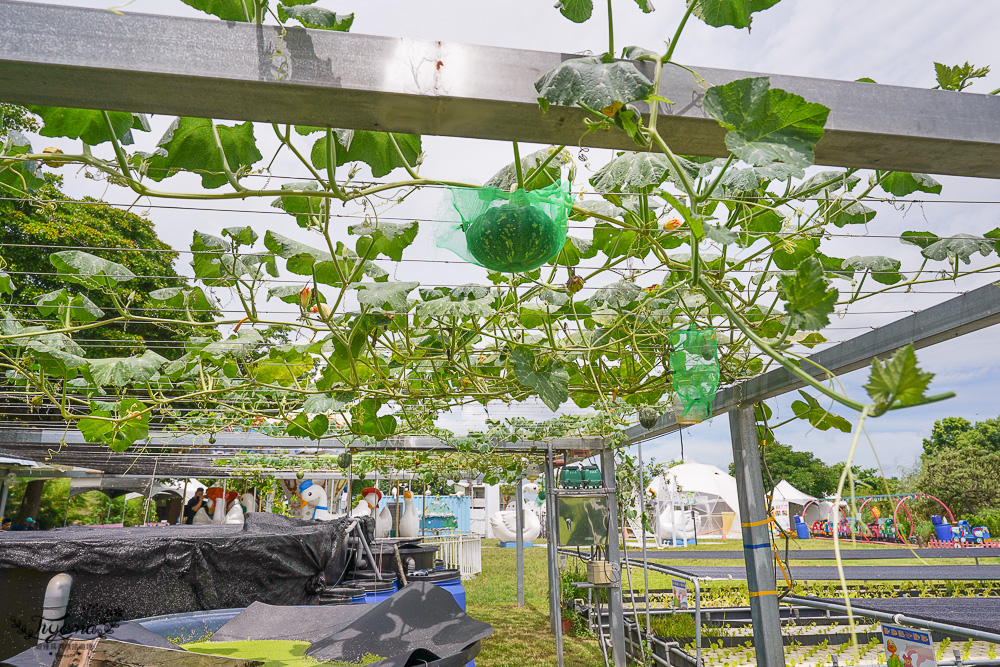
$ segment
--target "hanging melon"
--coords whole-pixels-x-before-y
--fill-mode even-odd
[[[567,218],[572,206],[568,183],[559,182],[545,188],[528,192],[519,189],[512,193],[494,188],[452,188],[444,214],[447,219],[436,236],[437,246],[451,250],[468,261],[497,272],[516,273],[534,270],[554,259],[566,244]]]

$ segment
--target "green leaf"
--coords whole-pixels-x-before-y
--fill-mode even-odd
[[[790,237],[776,238],[768,237],[775,245],[772,254],[772,258],[776,267],[782,270],[791,270],[796,268],[803,260],[814,255],[820,242],[813,237]]]
[[[41,117],[44,125],[38,134],[48,137],[66,137],[72,139],[80,139],[85,143],[92,146],[111,141],[111,136],[101,111],[95,110],[39,106],[27,106],[31,112]],[[122,112],[108,112],[117,139],[121,140],[128,135],[136,119],[132,113]]]
[[[833,311],[839,294],[826,278],[820,260],[810,256],[799,264],[793,275],[783,275],[779,277],[779,296],[785,300],[785,309],[795,329],[818,331],[830,323],[828,317]]]
[[[189,309],[193,315],[210,311],[212,307],[203,291],[200,287],[189,288],[185,287],[171,287],[157,290],[149,293],[149,297],[152,302],[181,311]]]
[[[535,84],[543,111],[551,104],[570,106],[581,104],[596,110],[602,110],[616,104],[623,104],[645,98],[652,91],[652,82],[630,62],[624,61],[604,62],[598,57],[585,57],[567,60],[542,76]]]
[[[346,405],[328,394],[312,394],[305,400],[302,408],[304,413],[315,414],[328,414],[334,412],[341,412]]]
[[[853,199],[842,199],[831,206],[826,212],[827,222],[832,222],[836,227],[840,228],[850,224],[865,224],[871,221],[876,215],[876,211]]]
[[[312,440],[319,440],[329,430],[329,420],[327,416],[323,414],[317,414],[311,420],[304,412],[297,415],[286,427],[286,434],[291,437],[306,437]]]
[[[693,13],[706,23],[714,27],[731,26],[742,29],[751,27],[752,13],[765,10],[776,4],[781,0],[688,0],[689,5],[693,2],[697,2]]]
[[[307,346],[281,345],[270,349],[267,357],[257,361],[254,367],[254,377],[259,382],[284,386],[289,386],[295,383],[296,379],[312,370],[314,365],[313,359],[306,350]]]
[[[928,247],[938,240],[939,237],[935,234],[930,232],[910,231],[906,231],[901,234],[900,238],[900,242],[907,245],[913,245],[918,247],[922,250]]]
[[[358,297],[359,303],[389,312],[406,312],[409,308],[407,295],[419,286],[419,282],[387,282],[385,283],[356,283],[350,286],[358,289]]]
[[[884,191],[897,197],[903,197],[918,191],[935,194],[939,194],[942,189],[942,185],[927,174],[900,172],[876,172],[876,176],[881,179],[880,186]]]
[[[356,245],[356,251],[359,256],[374,257],[381,255],[388,257],[398,262],[402,260],[403,251],[414,241],[419,229],[419,225],[417,221],[406,223],[394,223],[371,220],[364,223],[348,227],[348,233],[361,236]]]
[[[123,452],[138,440],[147,438],[150,413],[144,411],[147,407],[137,399],[126,398],[113,405],[92,401],[90,416],[77,421],[77,426],[88,442],[108,445],[115,452]],[[120,418],[133,417],[119,424],[99,418]]]
[[[892,285],[902,281],[903,277],[899,272],[902,263],[894,258],[883,256],[853,256],[843,261],[843,267],[864,271],[870,271],[873,279],[881,284]]]
[[[300,275],[312,275],[314,264],[333,261],[333,256],[328,252],[311,247],[268,229],[264,241],[267,249],[288,261],[286,266],[290,272]]]
[[[44,317],[57,317],[62,323],[67,313],[72,321],[79,323],[86,323],[91,322],[103,316],[105,312],[84,295],[72,294],[63,288],[40,296],[36,301],[36,306],[40,314]]]
[[[296,19],[306,28],[330,30],[348,32],[354,20],[354,14],[337,14],[321,7],[299,6],[287,6],[282,4],[278,6],[278,16],[283,23],[290,18]]]
[[[798,184],[792,191],[791,196],[796,199],[799,195],[808,194],[813,195],[817,194],[813,189],[822,184],[830,182],[827,186],[817,192],[829,196],[840,190],[851,190],[860,180],[859,176],[847,172],[831,171],[823,171],[812,175]]]
[[[200,173],[203,188],[214,189],[224,186],[228,182],[224,171],[222,158],[215,139],[212,120],[199,118],[181,117],[174,120],[161,139],[155,152],[149,159],[148,177],[155,181],[160,181],[181,171]],[[233,126],[216,126],[229,168],[238,178],[263,158],[255,144],[252,122],[248,122]]]
[[[520,346],[513,349],[510,354],[510,359],[513,366],[515,377],[520,384],[535,391],[544,404],[554,411],[570,397],[568,388],[569,376],[563,364],[555,359],[551,359],[540,368],[536,368],[536,359],[530,348],[524,346]]]
[[[0,271],[0,293],[11,294],[15,291],[14,285],[10,275],[5,272]]]
[[[800,96],[778,89],[771,89],[769,79],[765,77],[738,80],[725,85],[712,87],[706,93],[703,105],[704,110],[730,132],[726,136],[726,145],[738,158],[755,165],[762,166],[779,161],[797,169],[800,177],[804,168],[814,164],[813,148],[822,136],[829,109],[821,104],[807,102]]]
[[[0,166],[0,193],[4,190],[11,191],[16,197],[21,197],[41,187],[45,182],[42,177],[41,164],[38,160],[17,161],[7,166]],[[12,157],[32,153],[30,141],[22,134],[16,131],[9,131],[2,145],[2,155]]]
[[[244,328],[237,334],[232,335],[225,340],[212,342],[201,349],[200,356],[217,361],[227,358],[241,359],[246,357],[258,347],[264,343],[263,337],[255,330],[251,328]]]
[[[935,72],[938,85],[936,87],[944,90],[961,91],[971,84],[971,80],[987,76],[990,72],[990,67],[977,67],[967,62],[962,65],[958,65],[951,67],[935,62]]]
[[[636,2],[640,8],[643,13],[650,13],[656,10],[650,0],[636,0]]]
[[[395,433],[397,426],[397,420],[390,414],[378,418],[377,413],[381,405],[376,399],[364,399],[351,408],[351,428],[358,435],[368,435],[378,438],[385,438]]]
[[[222,229],[223,236],[230,238],[232,242],[233,247],[238,248],[241,246],[252,246],[259,237],[251,227],[247,226],[241,227],[235,226]]]
[[[639,300],[642,295],[642,289],[633,282],[623,280],[598,289],[587,301],[587,305],[591,308],[606,306],[617,311],[622,310]]]
[[[555,6],[565,18],[576,23],[581,23],[586,21],[591,18],[593,11],[593,0],[560,0]]]
[[[724,174],[721,184],[727,189],[733,192],[749,192],[761,189],[766,189],[768,183],[773,180],[785,181],[789,176],[799,175],[801,173],[798,168],[779,162],[775,162],[765,166],[740,169],[731,169]]]
[[[723,245],[739,242],[739,235],[726,227],[721,225],[714,225],[706,224],[703,227],[705,237]]]
[[[595,257],[598,251],[598,249],[592,241],[571,236],[567,236],[566,242],[563,249],[557,257],[554,263],[563,266],[575,266],[579,264],[582,259]]]
[[[950,237],[937,240],[922,250],[922,254],[929,259],[937,261],[945,261],[954,262],[957,258],[966,264],[971,264],[971,257],[977,252],[984,256],[988,256],[994,249],[994,244],[992,240],[963,233],[956,233]]]
[[[521,167],[523,176],[525,180],[525,191],[531,191],[546,187],[560,180],[562,166],[573,164],[571,154],[565,149],[556,154],[543,170],[528,181],[528,176],[546,160],[556,147],[550,147],[536,151],[521,159]],[[516,169],[513,163],[507,165],[495,174],[486,182],[485,187],[494,187],[507,192],[514,191],[517,181]]]
[[[351,162],[362,162],[369,165],[373,176],[377,178],[387,175],[395,169],[406,166],[393,144],[388,133],[367,131],[344,132],[338,130],[335,134],[337,138],[337,148],[336,161],[338,166]],[[421,156],[421,138],[416,135],[392,133],[409,166],[416,166]],[[311,154],[311,160],[316,169],[325,169],[327,165],[327,145],[326,136],[322,136],[314,145]]]
[[[255,0],[181,0],[186,4],[196,9],[216,16],[226,21],[249,22],[253,21],[255,6]]]
[[[896,351],[891,359],[883,362],[876,358],[872,363],[871,372],[868,383],[864,387],[879,409],[885,409],[892,406],[897,400],[902,407],[921,404],[926,401],[925,392],[935,374],[923,371],[918,367],[913,345],[908,345]]]
[[[88,366],[95,385],[102,386],[124,387],[132,383],[144,383],[150,380],[167,360],[163,357],[148,350],[138,357],[115,357],[89,360]]]
[[[659,185],[669,178],[673,183],[680,184],[681,180],[667,158],[662,153],[646,152],[627,152],[617,156],[598,171],[590,180],[591,185],[599,192],[615,193],[636,191],[651,186]],[[690,178],[698,178],[698,166],[682,158],[678,158],[679,163]]]
[[[794,401],[791,406],[793,412],[798,418],[808,420],[811,425],[821,431],[826,431],[832,428],[847,433],[853,432],[852,425],[848,420],[824,409],[814,397],[799,389],[799,393],[805,401]]]
[[[294,216],[300,227],[307,227],[320,224],[325,207],[324,198],[307,196],[282,196],[272,201],[272,207],[283,210]],[[281,190],[304,191],[318,191],[319,187],[317,182],[293,182],[281,186]]]
[[[125,266],[82,251],[72,250],[55,253],[50,256],[50,261],[58,273],[62,275],[65,280],[83,285],[89,288],[108,290],[115,288],[118,284],[132,279],[136,276]]]

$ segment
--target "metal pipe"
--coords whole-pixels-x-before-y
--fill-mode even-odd
[[[376,581],[382,581],[382,577],[366,538],[363,532],[356,521],[355,526],[358,533],[358,538],[375,574]]]
[[[516,482],[515,497],[516,511],[516,574],[517,596],[517,607],[525,607],[524,577],[524,545],[523,532],[524,528],[523,523],[523,480],[519,478]]]
[[[557,667],[563,667],[564,663],[562,630],[561,623],[561,583],[558,570],[557,555],[557,534],[558,536],[556,497],[553,463],[552,444],[550,440],[547,444],[546,467],[546,491],[547,513],[546,521],[548,530],[547,559],[548,563],[550,618],[551,625],[556,637]]]
[[[601,467],[604,489],[607,494],[609,511],[607,557],[613,572],[617,574],[618,580],[608,591],[609,619],[614,663],[616,667],[625,667],[626,662],[624,640],[624,614],[621,584],[621,558],[619,540],[617,489],[615,466],[615,451],[605,450],[601,452]]]
[[[941,622],[931,621],[912,617],[901,614],[894,614],[860,608],[852,606],[853,615],[858,615],[896,624],[915,626],[993,643],[1000,643],[1000,634],[988,632]],[[846,606],[817,600],[801,596],[787,595],[782,601],[788,604],[793,604],[831,611],[846,613]]]
[[[43,644],[53,640],[59,635],[66,619],[68,603],[73,580],[69,574],[61,573],[52,577],[47,585],[43,602],[43,609],[38,634],[38,644]]]
[[[2,518],[5,510],[7,501],[8,495],[9,486],[4,479],[0,479],[0,518]]]
[[[644,587],[646,603],[646,630],[647,634],[651,633],[650,617],[649,610],[649,584],[648,567],[645,565],[648,560],[646,531],[644,519],[647,509],[645,498],[644,465],[644,461],[642,451],[642,443],[639,441],[637,453],[638,457],[639,477],[640,519],[641,543],[643,555],[643,571]]]

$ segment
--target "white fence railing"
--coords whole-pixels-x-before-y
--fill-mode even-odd
[[[481,536],[473,534],[460,534],[458,535],[441,535],[433,537],[424,537],[423,544],[438,545],[437,558],[443,560],[446,567],[460,570],[462,580],[469,579],[482,572]]]

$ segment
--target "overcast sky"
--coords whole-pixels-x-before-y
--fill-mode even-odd
[[[711,28],[692,20],[674,57],[688,65],[848,80],[870,77],[881,83],[927,88],[934,84],[933,62],[1000,66],[995,6],[983,2],[912,0],[786,0],[755,18],[752,32]],[[606,48],[607,33],[602,2],[590,23],[576,26],[562,18],[549,0],[507,0],[503,2],[382,0],[320,0],[319,5],[336,11],[357,13],[352,32],[564,52],[600,52]],[[1000,410],[994,399],[999,362],[993,330],[985,330],[918,353],[923,366],[937,374],[932,391],[956,391],[956,399],[927,407],[895,412],[869,422],[869,431],[888,473],[912,464],[920,452],[920,442],[937,418],[957,414],[972,420],[996,417]],[[884,238],[911,229],[932,231],[940,235],[958,232],[982,233],[1000,225],[997,204],[930,203],[898,210],[884,204],[868,229],[849,229],[856,234],[872,233],[872,238],[837,239],[823,250],[843,256],[884,253],[903,259],[916,257],[916,250]],[[180,249],[188,249],[193,228],[217,233],[224,227],[247,223],[262,231],[270,228],[306,241],[290,218],[273,214],[268,202],[250,202],[225,206],[262,213],[181,211],[152,207],[143,209],[155,223],[162,239]],[[509,144],[425,136],[423,175],[483,182],[511,159]],[[985,283],[989,275],[937,288],[938,294],[921,293],[870,301],[845,320],[834,321],[827,338],[842,340],[936,302]],[[661,50],[685,7],[680,0],[656,0],[656,12],[644,16],[632,0],[615,0],[616,45],[634,44]],[[722,417],[685,432],[686,459],[726,466],[732,460],[727,419]],[[799,449],[812,451],[828,462],[843,461],[851,436],[834,432],[820,433],[794,423],[778,432],[781,439]],[[1000,186],[991,180],[942,177],[942,200],[1000,201]],[[68,193],[100,196],[113,203],[131,203],[135,198],[128,192],[65,173]],[[135,0],[122,11],[205,16],[175,0]],[[662,460],[680,457],[677,434],[645,444],[644,455]],[[460,283],[483,279],[467,266],[434,267],[433,281]],[[434,218],[435,193],[417,196],[400,214]],[[411,251],[419,256],[444,257],[424,232]],[[866,370],[841,378],[851,395],[862,396]],[[427,267],[399,267],[394,277],[428,282]],[[792,395],[772,402],[777,421],[789,416]],[[1000,87],[1000,69],[970,90],[984,92]],[[176,190],[195,189],[196,180],[177,177],[163,183]],[[105,8],[113,3],[86,0],[46,3]],[[866,445],[858,454],[859,464],[875,467],[875,457]],[[590,151],[592,164],[597,168],[610,158],[609,151]],[[296,173],[294,163],[278,160],[274,173]],[[154,119],[153,143],[170,119]],[[468,410],[462,421],[477,422],[484,416],[480,410]],[[76,151],[70,141],[40,140]],[[259,127],[256,135],[263,140],[269,128]],[[519,414],[546,414],[542,411],[521,410]]]

